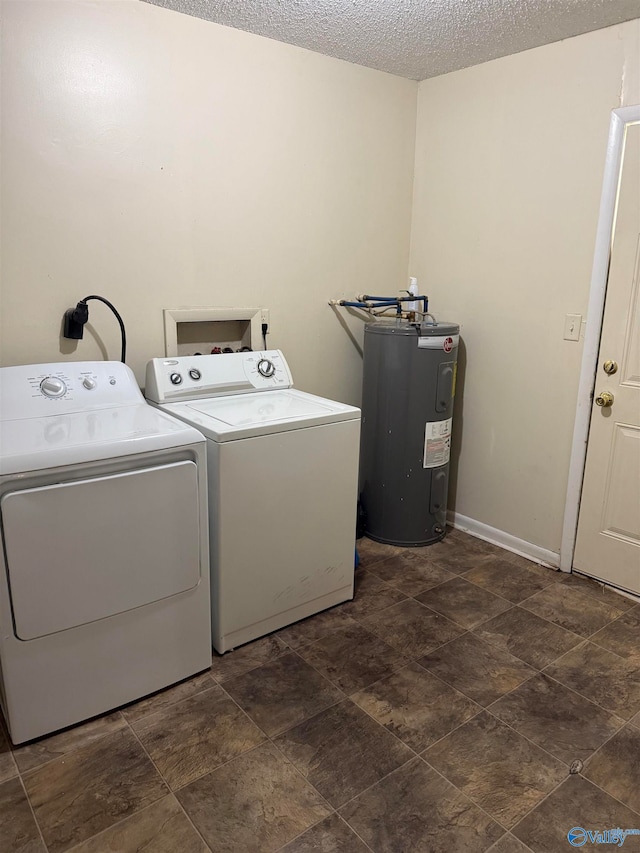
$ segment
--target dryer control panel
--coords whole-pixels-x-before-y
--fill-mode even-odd
[[[290,370],[282,352],[278,350],[263,350],[265,351],[159,358],[148,362],[146,372],[145,395],[148,400],[157,403],[168,403],[194,399],[277,389],[290,388],[293,384]]]
[[[132,371],[121,362],[59,362],[6,367],[0,369],[0,380],[2,387],[0,398],[0,420],[4,421],[43,417],[111,407],[144,403],[143,398]]]

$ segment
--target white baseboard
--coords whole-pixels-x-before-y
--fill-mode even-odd
[[[457,513],[448,512],[447,517],[448,522],[455,528],[512,552],[539,564],[556,569],[560,567],[560,554],[543,548],[513,536],[503,531]]]

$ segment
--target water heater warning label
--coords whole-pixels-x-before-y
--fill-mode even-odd
[[[423,463],[423,468],[433,468],[448,464],[450,457],[452,418],[446,420],[435,422],[427,422],[425,428],[424,458]]]

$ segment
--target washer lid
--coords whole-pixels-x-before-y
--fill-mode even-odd
[[[182,446],[204,441],[203,436],[195,429],[144,403],[133,405],[55,415],[47,417],[0,422],[0,475],[13,474],[112,458]]]
[[[167,405],[164,409],[194,425],[207,436],[218,441],[226,441],[360,418],[360,409],[292,389],[196,400],[191,402]]]

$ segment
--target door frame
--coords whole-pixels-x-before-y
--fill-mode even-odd
[[[612,109],[599,215],[597,228],[584,342],[573,435],[560,555],[560,570],[566,572],[572,571],[590,424],[610,261],[617,210],[617,204],[627,126],[640,123],[640,104]]]

